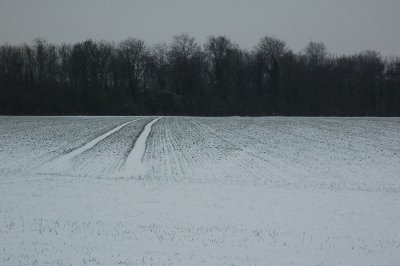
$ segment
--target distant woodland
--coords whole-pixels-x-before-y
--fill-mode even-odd
[[[191,115],[214,116],[243,115],[255,116],[268,115],[319,116],[400,116],[400,57],[384,58],[377,52],[370,50],[351,55],[338,56],[329,53],[323,43],[311,42],[300,52],[294,52],[282,41],[273,37],[263,37],[252,50],[243,49],[225,36],[210,36],[204,44],[199,44],[188,33],[175,36],[169,44],[162,43],[148,47],[141,39],[129,38],[119,43],[89,40],[73,44],[51,44],[42,39],[36,39],[31,44],[15,45],[3,44],[0,48],[0,114],[27,115]]]

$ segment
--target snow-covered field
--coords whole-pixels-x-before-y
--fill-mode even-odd
[[[400,265],[400,118],[256,118],[128,117],[0,117],[0,265],[359,265]]]

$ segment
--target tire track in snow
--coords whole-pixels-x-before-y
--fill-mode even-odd
[[[100,136],[87,143],[81,147],[74,150],[40,167],[38,172],[45,172],[53,170],[64,166],[70,162],[70,160],[79,155],[92,148],[97,144],[106,138],[113,134],[117,132],[126,126],[136,121],[143,119],[144,118],[140,118],[122,124]]]
[[[127,157],[125,163],[123,167],[117,177],[123,177],[127,178],[128,177],[137,176],[141,177],[144,176],[146,169],[144,164],[142,161],[143,156],[145,152],[147,139],[151,131],[152,127],[157,121],[161,119],[161,117],[158,117],[147,124],[144,128],[142,132],[137,139],[135,143],[133,148]]]

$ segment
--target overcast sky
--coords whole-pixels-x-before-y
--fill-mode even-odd
[[[72,43],[90,38],[97,40],[119,41],[129,36],[140,38],[151,44],[162,41],[170,42],[172,36],[178,33],[187,32],[203,43],[208,35],[226,35],[243,47],[252,48],[262,36],[268,35],[277,37],[285,41],[294,51],[299,51],[311,40],[324,42],[332,53],[347,54],[373,48],[385,55],[400,55],[400,0],[240,0],[89,0],[0,0],[0,43],[18,43],[29,42],[40,36],[55,44],[63,42]]]

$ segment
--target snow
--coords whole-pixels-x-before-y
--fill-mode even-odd
[[[112,117],[0,117],[0,265],[256,265],[400,265],[400,118],[274,118]],[[130,175],[119,175],[130,169]],[[63,158],[64,164],[53,163]]]
[[[52,168],[57,168],[62,167],[66,164],[67,164],[75,157],[94,147],[97,144],[109,136],[120,130],[127,125],[131,124],[133,122],[137,120],[132,120],[132,121],[124,123],[107,132],[100,136],[87,143],[83,146],[68,153],[52,161],[46,165],[43,166],[40,171],[42,171],[46,172],[51,171]]]
[[[129,154],[126,159],[124,168],[122,174],[125,177],[130,177],[134,176],[141,177],[145,174],[145,165],[142,160],[146,147],[146,142],[149,135],[151,131],[153,124],[157,122],[161,117],[155,119],[149,123],[145,126],[143,131],[138,137],[132,150]]]

